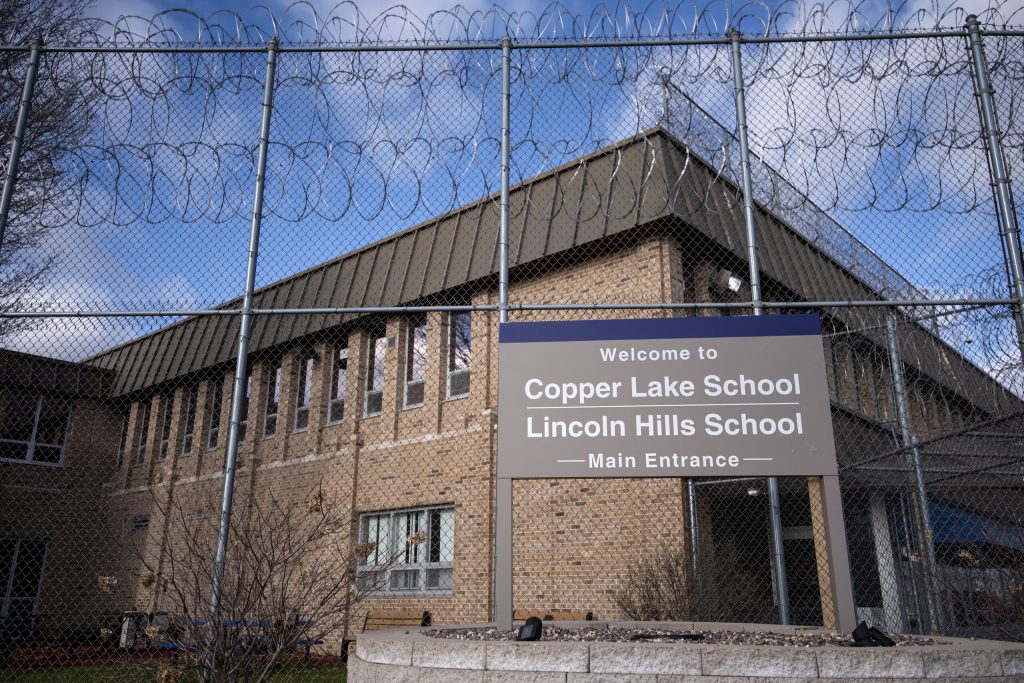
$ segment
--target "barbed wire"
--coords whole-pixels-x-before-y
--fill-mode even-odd
[[[236,47],[262,45],[275,35],[287,46],[319,46],[439,45],[494,42],[509,34],[517,42],[604,41],[652,39],[721,38],[734,27],[752,36],[779,37],[920,32],[962,27],[968,12],[960,3],[932,3],[927,7],[907,1],[878,5],[839,0],[815,2],[792,0],[773,5],[753,1],[736,3],[717,0],[698,2],[652,2],[635,6],[625,2],[602,3],[583,13],[555,1],[538,9],[510,10],[496,4],[480,9],[456,4],[452,8],[422,14],[399,3],[375,15],[366,13],[352,0],[329,6],[302,0],[276,11],[262,5],[245,11],[219,10],[206,15],[187,9],[170,8],[150,16],[125,14],[115,19],[95,19],[71,42],[64,36],[52,36],[51,47],[106,47],[179,46]],[[1007,2],[994,2],[975,12],[983,24],[995,28],[1013,28],[1022,25],[1021,8]]]
[[[923,39],[895,47],[860,43],[836,49],[804,44],[746,47],[751,134],[762,165],[760,183],[765,195],[793,210],[810,199],[820,210],[969,213],[990,208],[990,195],[970,77],[961,43],[951,39]],[[281,106],[273,139],[266,211],[282,220],[339,220],[352,210],[364,221],[388,209],[405,219],[450,210],[466,198],[496,191],[493,170],[497,147],[491,79],[497,68],[497,53],[477,50],[471,53],[317,54],[283,58],[277,98],[294,101]],[[255,157],[251,129],[237,125],[237,113],[254,104],[261,87],[261,58],[254,55],[152,55],[95,53],[48,56],[42,73],[61,79],[65,69],[87,75],[80,86],[98,118],[92,136],[67,150],[70,202],[48,220],[84,225],[233,220],[247,212]],[[515,60],[514,166],[521,180],[660,123],[665,88],[698,102],[703,92],[720,100],[731,80],[723,48],[686,48],[682,50],[633,49],[522,51]],[[1016,109],[1022,65],[1002,39],[989,41],[1005,55],[992,70],[1010,112]],[[1004,117],[1004,145],[1016,154],[1024,148],[1024,138],[1013,115]],[[705,115],[726,126],[732,115],[713,100]],[[560,131],[549,124],[551,100],[563,102]],[[735,157],[710,151],[717,165],[733,163]],[[783,176],[792,192],[770,186]],[[392,191],[397,176],[403,180],[397,198]],[[701,141],[683,137],[683,142],[701,148]]]
[[[324,12],[300,2],[275,15],[265,10],[204,16],[184,10],[86,23],[74,37],[48,36],[38,86],[44,92],[73,91],[86,106],[87,134],[60,147],[63,173],[50,201],[12,220],[56,237],[32,245],[42,263],[68,253],[72,234],[94,242],[152,228],[220,235],[250,216],[267,40],[277,35],[285,48],[310,48],[279,54],[264,211],[269,221],[302,227],[314,247],[293,258],[283,242],[270,242],[259,281],[266,283],[498,192],[500,36],[512,35],[512,177],[519,183],[570,162],[585,179],[588,155],[660,126],[677,138],[688,157],[669,184],[691,193],[689,204],[702,214],[732,213],[739,206],[739,165],[728,28],[781,40],[741,44],[757,201],[861,279],[880,297],[898,300],[962,299],[964,289],[987,281],[986,269],[999,261],[990,186],[962,27],[965,12],[955,5],[924,10],[902,3],[871,14],[859,4],[788,2],[773,8],[712,2],[699,5],[605,7],[577,16],[556,3],[538,12],[454,9],[421,17],[401,6],[367,18],[350,2]],[[51,267],[52,282],[73,284],[56,295],[51,286],[18,310],[45,310],[72,299],[83,309],[196,309],[237,294],[237,279],[213,276],[196,292],[173,281],[162,293],[108,283],[122,277],[116,254],[92,262],[73,260]],[[1001,111],[1002,141],[1012,161],[1024,153],[1018,110],[1024,61],[1018,38],[991,30],[1019,23],[1020,13],[1007,3],[995,3],[978,14],[987,28],[986,49]],[[972,254],[938,240],[927,264],[908,245],[930,220],[969,225],[972,239],[987,245]],[[632,197],[617,197],[617,213],[659,213],[637,186]],[[4,76],[13,84],[22,80],[28,55],[8,50]],[[586,184],[594,211],[603,211],[611,187]],[[526,201],[512,206],[512,220],[552,209]],[[710,195],[722,178],[733,188],[723,201]],[[697,165],[713,170],[701,183],[692,182]],[[103,287],[80,286],[84,269]],[[146,46],[167,46],[164,52],[135,51]],[[630,182],[628,168],[612,170]],[[195,45],[224,51],[193,52]],[[858,40],[822,40],[844,35]]]

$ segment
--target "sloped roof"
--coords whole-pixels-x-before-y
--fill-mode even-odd
[[[87,398],[105,398],[115,377],[112,371],[81,363],[75,363],[47,357],[4,349],[0,349],[0,374],[4,379],[5,385],[36,393],[40,392]]]
[[[510,196],[510,268],[514,268],[592,243],[668,218],[678,219],[745,260],[745,228],[742,209],[735,200],[738,189],[659,126],[511,187]],[[254,301],[255,308],[330,308],[399,306],[430,299],[448,290],[496,275],[498,268],[499,205],[495,194],[257,290]],[[231,361],[236,353],[239,319],[233,316],[195,316],[99,354],[86,362],[116,371],[114,394],[128,393]],[[756,207],[762,272],[806,300],[881,300],[880,295],[827,254],[762,207]],[[1019,402],[989,377],[920,326],[908,325],[902,336],[904,359],[986,410],[1019,409]],[[336,326],[357,316],[350,314],[288,316],[288,324],[280,324],[279,316],[255,316],[250,348],[254,353]],[[878,327],[883,310],[839,309],[834,313],[853,329]],[[884,346],[884,330],[866,333]],[[222,304],[222,308],[240,308],[240,297]]]

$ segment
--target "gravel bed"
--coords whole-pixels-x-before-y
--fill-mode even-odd
[[[548,641],[577,642],[675,642],[694,645],[707,644],[803,647],[833,646],[851,647],[855,644],[849,635],[829,632],[800,633],[796,634],[767,632],[743,632],[724,630],[674,630],[650,628],[582,627],[551,627],[546,624],[541,640]],[[516,639],[517,629],[508,631],[490,627],[430,630],[423,633],[436,638],[479,641],[511,641]],[[919,646],[934,645],[940,642],[932,638],[912,635],[889,634],[898,646]]]

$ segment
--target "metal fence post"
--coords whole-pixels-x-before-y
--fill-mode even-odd
[[[510,108],[511,94],[510,81],[512,41],[506,33],[501,42],[502,56],[502,79],[500,173],[500,219],[499,252],[500,263],[499,274],[499,321],[503,323],[508,322],[509,256],[509,197],[510,175]]]
[[[740,147],[741,179],[744,217],[746,233],[752,311],[755,316],[763,314],[763,303],[760,280],[760,274],[748,140],[745,101],[745,90],[740,47],[742,38],[739,30],[734,28],[730,34],[734,80],[737,133]],[[771,560],[776,607],[780,624],[790,624],[788,588],[784,554],[780,496],[777,477],[769,477],[767,482],[771,544]]]
[[[210,599],[211,620],[215,627],[221,600],[221,590],[232,510],[234,481],[241,419],[242,397],[246,389],[249,340],[251,332],[253,300],[259,246],[271,118],[273,107],[274,85],[278,40],[274,37],[268,45],[264,94],[253,208],[251,223],[244,297],[241,312],[238,352],[231,405],[231,418],[225,464],[220,521]]]
[[[915,499],[914,513],[917,535],[920,539],[921,559],[925,566],[926,582],[926,593],[925,598],[932,630],[936,632],[941,629],[942,620],[934,588],[935,573],[938,566],[935,559],[933,541],[933,529],[931,523],[923,467],[916,437],[912,430],[908,397],[897,333],[897,321],[894,313],[888,316],[886,322],[887,341],[897,416],[902,446],[907,451],[914,479]]]
[[[7,172],[0,201],[0,250],[2,250],[13,192],[18,173],[18,168],[34,91],[35,84],[37,77],[42,45],[41,38],[36,37],[32,43],[29,64],[27,69],[23,91],[18,110],[13,140],[9,158]]]
[[[506,33],[501,42],[502,62],[500,192],[499,273],[499,323],[508,323],[509,255],[509,198],[510,176],[510,121],[511,91],[510,82],[512,41]],[[495,515],[496,533],[495,541],[494,618],[498,628],[511,629],[513,624],[512,584],[512,507],[513,481],[509,479],[496,479]]]
[[[749,152],[745,100],[745,88],[740,47],[741,43],[741,35],[737,28],[730,33],[734,79],[735,101],[737,124],[737,135],[740,147],[741,179],[743,199],[743,208],[746,233],[751,301],[751,305],[754,315],[761,315],[763,311],[763,301],[761,287],[752,182]]]
[[[694,478],[687,478],[687,485],[688,510],[689,518],[689,529],[692,577],[695,582],[698,580],[699,572],[699,531],[697,515],[696,486]]]
[[[980,25],[976,15],[967,16],[968,48],[970,54],[975,94],[978,101],[979,115],[999,226],[1010,284],[1011,295],[1015,302],[1013,310],[1022,362],[1024,362],[1024,259],[1022,255],[1020,231],[1014,207],[1010,177],[1002,144],[993,87],[988,71]]]

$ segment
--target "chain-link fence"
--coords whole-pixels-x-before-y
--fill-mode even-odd
[[[813,312],[821,315],[856,616],[890,631],[1019,639],[1024,638],[1024,379],[1021,362],[1024,287],[1013,171],[1024,150],[1019,120],[1024,34],[1004,7],[973,17],[892,9],[883,20],[793,5],[764,16],[714,5],[639,15],[450,11],[421,20],[405,9],[367,18],[345,4],[323,16],[302,3],[278,17],[170,13],[110,25],[84,19],[81,6],[41,3],[46,12],[1,3],[2,148],[8,156],[0,215],[0,665],[17,680],[172,680],[177,675],[299,680],[343,668],[346,646],[374,623],[479,623],[494,619],[498,322]],[[517,611],[628,618],[836,625],[819,479],[696,478],[516,480],[513,493],[513,604]]]

